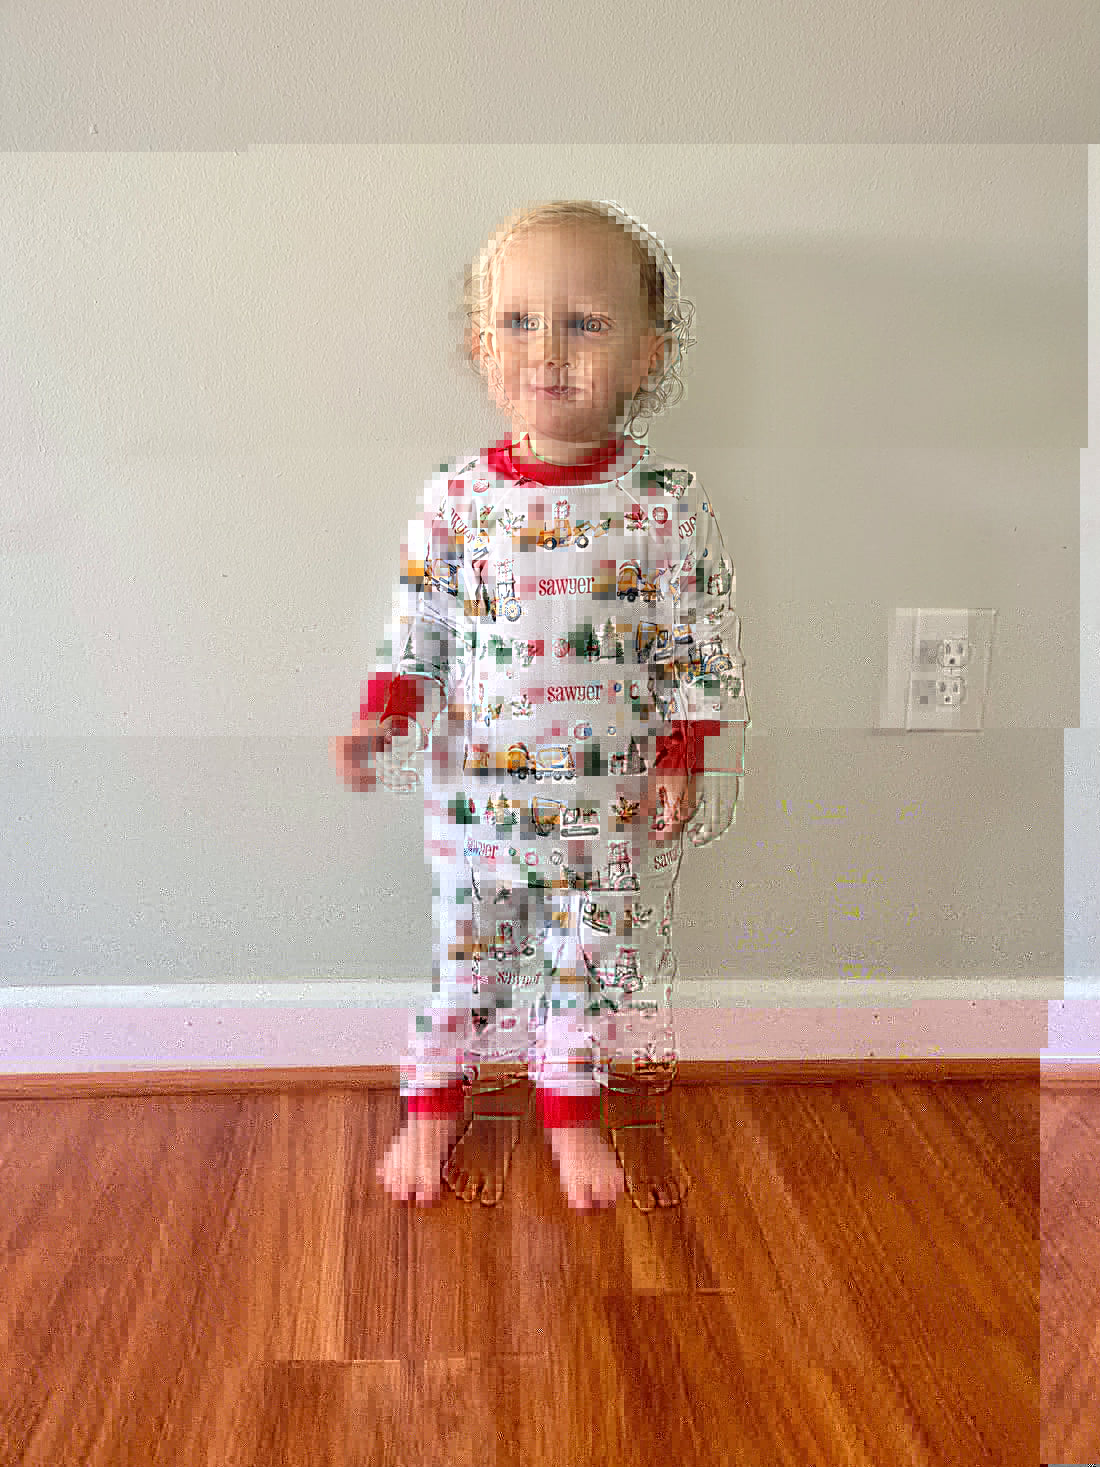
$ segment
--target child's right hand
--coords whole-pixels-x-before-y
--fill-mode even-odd
[[[389,755],[394,737],[403,734],[405,726],[402,720],[391,718],[382,723],[376,715],[356,722],[351,736],[335,736],[330,741],[330,761],[349,787],[356,792],[369,792],[379,785],[382,763]]]

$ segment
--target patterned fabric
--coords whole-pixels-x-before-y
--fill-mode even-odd
[[[679,850],[676,864],[637,892],[586,893],[498,882],[467,863],[439,866],[434,873],[433,995],[430,1004],[414,1016],[401,1066],[401,1091],[413,1112],[456,1112],[462,1108],[461,1090],[454,1089],[463,1071],[487,1061],[525,1067],[541,1095],[595,1101],[614,1059],[667,1068],[676,1062],[670,1003],[676,964],[670,941]],[[591,1115],[591,1107],[563,1107],[559,1114]],[[660,985],[657,995],[643,977],[647,973]],[[549,1124],[578,1124],[582,1121],[562,1119]]]
[[[589,471],[548,469],[541,484],[515,464],[507,441],[431,476],[404,546],[402,574],[377,672],[365,694],[363,712],[416,707],[419,679],[436,679],[447,697],[425,760],[425,848],[437,880],[435,1025],[442,1018],[446,1043],[410,1048],[401,1086],[410,1097],[453,1081],[456,1058],[473,1033],[456,1014],[476,1012],[475,991],[484,982],[495,1015],[515,1004],[531,1024],[522,962],[508,958],[508,978],[475,938],[468,957],[456,929],[482,932],[481,902],[471,888],[509,893],[511,938],[540,977],[562,973],[547,914],[573,934],[573,978],[587,985],[591,1051],[577,1082],[559,1046],[536,1072],[555,1093],[592,1093],[608,1054],[666,1059],[671,1040],[669,919],[681,841],[654,842],[639,815],[651,771],[670,763],[696,767],[694,732],[720,732],[724,758],[741,774],[748,717],[733,568],[708,498],[690,469],[655,457],[628,439],[594,479]],[[631,1028],[641,1015],[656,1016],[642,1044]],[[651,935],[636,915],[644,908],[656,913]]]

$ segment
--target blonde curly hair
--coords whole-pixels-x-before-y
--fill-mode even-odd
[[[689,333],[695,305],[681,296],[679,274],[660,240],[620,205],[610,200],[557,200],[525,206],[508,217],[464,272],[463,359],[484,382],[491,370],[484,346],[499,258],[510,239],[537,226],[565,221],[595,221],[618,228],[631,240],[647,299],[648,319],[659,339],[670,343],[674,352],[666,347],[656,380],[644,382],[635,393],[625,424],[629,433],[638,419],[649,420],[663,413],[683,397],[684,385],[679,375],[687,350],[697,342]]]

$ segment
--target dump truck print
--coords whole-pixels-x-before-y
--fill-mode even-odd
[[[525,780],[529,773],[533,773],[534,767],[534,761],[525,743],[517,742],[509,746],[506,755],[506,767],[508,773],[521,780]]]
[[[626,561],[621,563],[618,572],[616,593],[618,598],[633,603],[640,594],[644,602],[651,604],[657,600],[658,594],[656,578],[644,576],[637,561]]]

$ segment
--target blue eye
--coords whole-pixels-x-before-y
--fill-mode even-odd
[[[576,318],[570,324],[580,329],[582,334],[603,334],[603,323],[597,318],[591,317]],[[514,329],[526,330],[522,324],[535,319],[528,315],[513,314],[509,319],[509,326]],[[599,328],[599,332],[586,331],[585,327],[589,322]]]

